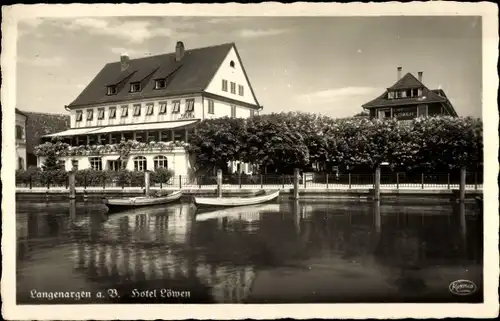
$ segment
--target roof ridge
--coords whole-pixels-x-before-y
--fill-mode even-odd
[[[190,49],[185,49],[185,54],[189,52],[191,52],[199,50],[204,50],[219,47],[231,45],[232,46],[236,44],[233,42],[229,42],[227,43],[219,44],[202,47],[198,47]],[[163,56],[174,55],[176,51],[171,52],[155,54],[155,55],[144,56],[136,58],[131,58],[130,61],[135,61],[143,59],[154,58],[158,58]],[[107,63],[109,64],[121,63],[119,62],[121,61],[118,60],[114,61]]]

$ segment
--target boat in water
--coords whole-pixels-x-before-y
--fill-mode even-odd
[[[148,196],[133,197],[123,198],[103,198],[103,203],[108,207],[108,213],[120,211],[142,207],[150,206],[154,206],[171,203],[177,201],[181,198],[183,194],[181,190],[177,191],[152,193]]]
[[[274,190],[268,191],[262,190],[254,195],[245,197],[200,197],[194,196],[194,202],[197,207],[231,207],[251,205],[262,204],[274,200],[279,197],[280,190]]]

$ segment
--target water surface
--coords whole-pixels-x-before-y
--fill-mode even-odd
[[[18,201],[16,215],[17,235],[17,299],[19,303],[75,303],[143,302],[228,303],[370,302],[482,302],[482,221],[473,205],[452,206],[323,202],[298,204],[286,201],[256,206],[198,213],[193,204],[183,203],[163,208],[146,208],[107,216],[103,204],[87,202],[71,203],[65,202],[30,203]],[[449,283],[461,279],[472,280],[479,289],[474,295],[456,296],[448,290]],[[92,298],[33,298],[35,291],[39,294],[86,291],[92,294]],[[115,289],[120,297],[110,298],[108,289]],[[103,293],[103,298],[96,298],[97,293]],[[133,298],[140,293],[143,298]]]

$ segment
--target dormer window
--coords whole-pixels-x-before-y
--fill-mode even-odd
[[[98,111],[98,120],[101,120],[105,118],[105,112],[104,108],[99,108]]]
[[[152,103],[148,104],[147,103],[147,108],[146,115],[153,115],[154,111],[154,104]]]
[[[388,93],[388,99],[394,99],[394,92],[390,91]]]
[[[93,109],[88,109],[87,112],[87,121],[92,121],[93,119]]]
[[[194,104],[195,100],[193,99],[187,99],[186,102],[186,112],[193,112],[194,110]]]
[[[164,79],[158,79],[156,80],[155,81],[155,89],[162,89],[166,87],[166,80]]]
[[[131,83],[130,86],[130,92],[139,92],[141,89],[141,84],[138,82],[134,82],[136,83]]]
[[[76,122],[78,122],[82,121],[83,115],[83,111],[81,110],[77,110],[76,113]]]
[[[235,68],[235,62],[233,61],[230,62],[230,67],[233,68]]]
[[[117,93],[117,89],[116,85],[111,85],[107,87],[107,95],[116,95]]]
[[[134,104],[134,112],[133,116],[137,116],[136,117],[141,115],[141,106],[140,104],[136,104],[135,106]]]
[[[175,113],[179,113],[180,111],[180,101],[178,100],[176,101],[171,102],[173,103],[172,111],[173,115]]]
[[[412,89],[412,97],[417,97],[419,96],[418,92],[419,92],[417,88],[413,88],[415,89]]]

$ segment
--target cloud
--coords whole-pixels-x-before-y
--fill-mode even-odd
[[[33,57],[19,57],[17,60],[18,63],[35,66],[40,67],[58,67],[62,65],[66,62],[65,58],[64,58],[60,56],[46,57],[42,57],[37,56]]]
[[[31,18],[27,19],[24,19],[19,21],[19,26],[25,28],[36,28],[41,24],[45,21],[44,20],[39,18]]]
[[[279,35],[288,32],[288,30],[286,29],[241,29],[236,33],[240,36],[246,38],[256,38],[270,36]]]
[[[305,102],[313,101],[316,102],[332,102],[349,97],[355,97],[371,95],[376,94],[380,89],[372,87],[360,87],[353,86],[349,87],[345,87],[318,91],[306,94],[302,94],[297,97],[300,101]]]
[[[71,30],[86,30],[93,34],[117,37],[132,43],[138,44],[155,37],[162,36],[171,37],[173,34],[173,30],[169,28],[154,26],[151,21],[140,20],[124,21],[115,21],[108,19],[87,17],[85,18],[78,18],[73,21],[66,27]]]

